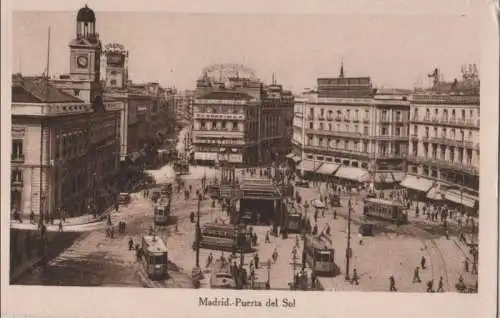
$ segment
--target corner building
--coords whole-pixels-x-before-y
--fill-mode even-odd
[[[289,149],[289,134],[292,120],[293,104],[293,95],[275,83],[271,85],[265,85],[256,78],[252,70],[240,65],[233,65],[223,64],[209,66],[203,71],[203,75],[197,82],[196,99],[194,100],[192,134],[194,150],[194,161],[200,164],[212,164],[219,161],[228,162],[235,165],[255,165],[270,161],[286,154]]]
[[[475,75],[471,76],[465,74],[464,79],[450,83],[438,83],[430,90],[414,94],[411,98],[411,124],[410,131],[411,135],[409,147],[410,151],[408,158],[408,175],[402,183],[415,197],[421,200],[443,202],[456,208],[460,211],[476,214],[478,210],[479,199],[480,141],[480,102],[479,81]]]
[[[115,182],[120,156],[120,127],[122,103],[118,101],[103,99],[100,81],[100,67],[99,63],[101,46],[95,26],[95,16],[93,11],[86,6],[78,11],[76,22],[76,38],[70,42],[70,74],[54,81],[47,77],[24,77],[19,74],[13,76],[12,95],[11,201],[11,209],[27,216],[33,211],[36,215],[53,216],[58,217],[59,208],[65,208],[68,217],[81,215],[89,212],[89,206],[100,212],[104,211],[116,197],[116,186]]]
[[[317,91],[309,91],[296,99],[293,126],[293,152],[286,156],[295,163],[297,168],[304,176],[317,177],[329,181],[335,179],[341,184],[355,187],[361,184],[369,185],[373,188],[392,187],[404,177],[404,159],[408,153],[408,130],[409,104],[406,91],[388,90],[380,91],[374,90],[370,77],[345,77],[342,67],[338,78],[319,78],[317,82]]]

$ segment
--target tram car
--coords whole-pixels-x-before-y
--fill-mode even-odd
[[[200,248],[227,251],[231,252],[234,251],[252,252],[251,240],[247,234],[244,226],[240,225],[210,223],[206,223],[201,227],[200,242]],[[193,249],[196,249],[196,240],[193,244]]]
[[[338,266],[335,262],[335,250],[331,246],[331,245],[317,237],[311,235],[307,235],[304,246],[304,255],[306,264],[315,272],[317,276],[337,276],[340,270]]]
[[[173,187],[172,183],[168,182],[169,183],[166,183],[161,186],[161,190],[160,192],[161,196],[171,196],[173,192]]]
[[[297,211],[291,211],[293,212],[288,215],[288,225],[287,229],[289,233],[300,233],[304,227],[302,215],[296,212]]]
[[[398,202],[386,200],[378,198],[366,198],[364,201],[363,215],[367,218],[371,218],[384,220],[392,222],[399,224],[404,224],[408,223],[408,216],[403,205]]]
[[[210,278],[210,288],[215,289],[236,289],[236,283],[232,275],[230,267],[231,263],[223,263],[218,259],[212,267]]]
[[[155,235],[148,235],[143,237],[141,247],[143,253],[142,262],[144,269],[147,274],[148,278],[153,279],[162,279],[167,276],[168,254],[167,248],[165,242],[160,238]]]
[[[177,175],[185,175],[189,174],[189,164],[187,160],[176,160],[173,165],[173,168]]]
[[[162,197],[158,203],[154,205],[154,221],[156,225],[163,225],[167,224],[168,221],[170,216],[171,208],[171,202],[170,198]]]

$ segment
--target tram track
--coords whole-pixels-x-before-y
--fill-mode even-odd
[[[432,276],[434,280],[439,276],[443,276],[444,281],[445,285],[451,288],[449,281],[449,276],[444,256],[441,250],[438,246],[435,240],[431,236],[425,239],[420,236],[421,234],[428,236],[431,234],[426,231],[415,227],[409,227],[407,226],[402,229],[402,232],[413,237],[418,239],[422,243],[425,248],[426,253],[430,260],[430,264]],[[440,268],[443,275],[440,273],[437,275],[439,271],[438,268]]]

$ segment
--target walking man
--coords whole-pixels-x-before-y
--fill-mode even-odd
[[[439,279],[437,292],[444,292],[444,287],[443,278],[444,277],[440,276],[440,279]]]
[[[424,256],[422,256],[421,261],[421,266],[422,270],[426,269],[426,260]]]
[[[421,269],[417,266],[414,271],[414,273],[412,283],[421,283],[420,275],[419,274],[419,269]]]
[[[351,284],[359,285],[359,277],[357,271],[356,267],[355,269],[354,267],[352,275]]]
[[[428,281],[427,284],[427,290],[425,290],[429,293],[433,293],[434,292],[433,287],[433,281],[432,279]]]
[[[390,292],[396,292],[397,290],[395,284],[395,280],[393,276],[390,276],[389,280],[390,284]]]

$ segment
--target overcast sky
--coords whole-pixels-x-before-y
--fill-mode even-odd
[[[232,63],[243,64],[254,69],[258,77],[270,83],[273,71],[277,81],[295,92],[314,87],[317,77],[338,75],[340,62],[343,58],[346,76],[370,76],[377,87],[411,88],[428,84],[425,74],[437,65],[448,80],[459,77],[461,65],[467,63],[477,63],[479,68],[481,52],[480,23],[474,15],[411,15],[399,16],[395,15],[377,16],[342,15],[212,14],[169,13],[96,12],[97,27],[102,43],[119,42],[129,50],[129,78],[136,82],[157,81],[166,86],[174,85],[181,89],[193,89],[204,67],[214,63]],[[46,64],[48,27],[51,27],[51,51],[50,68],[52,76],[67,73],[69,69],[69,53],[68,44],[75,35],[76,12],[15,12],[13,22],[13,71],[28,75],[41,74]]]

